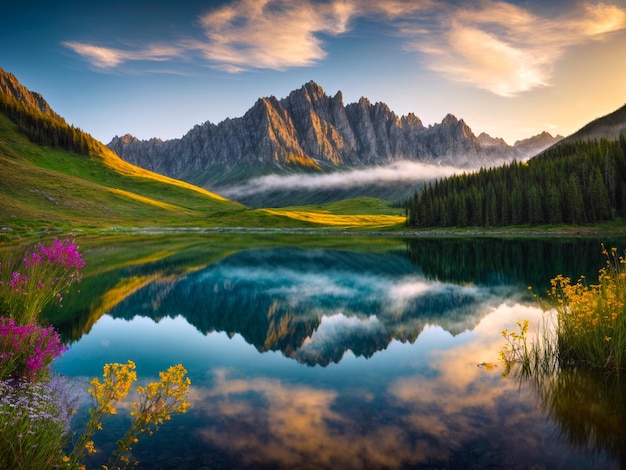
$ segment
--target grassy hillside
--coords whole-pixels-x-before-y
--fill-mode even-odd
[[[244,206],[202,189],[140,169],[124,162],[104,146],[93,140],[90,155],[79,155],[65,150],[39,146],[29,141],[5,115],[0,113],[0,220],[0,227],[14,229],[32,228],[39,230],[49,228],[131,226],[139,227],[152,226],[211,226],[220,225],[234,218],[243,225],[248,219],[254,225],[262,223],[267,216],[261,213],[246,217],[250,211]]]
[[[394,224],[398,221],[386,217],[354,219],[351,215],[369,206],[356,202],[352,210],[339,210],[340,218],[294,216],[290,213],[250,209],[242,205],[205,190],[183,182],[149,172],[124,162],[98,141],[91,140],[89,155],[80,155],[63,149],[46,147],[31,142],[18,130],[17,125],[4,114],[0,113],[0,230],[6,233],[54,230],[98,229],[116,227],[317,227],[324,225],[347,227],[370,227]],[[321,209],[328,212],[333,209]]]
[[[377,215],[372,218],[364,217],[363,211],[372,204],[355,202],[351,208],[339,208],[338,215],[329,218],[329,210],[312,213],[308,210],[284,211],[255,210],[194,185],[150,172],[125,162],[104,145],[79,129],[72,126],[52,110],[42,97],[24,88],[14,76],[0,70],[0,239],[28,233],[56,230],[83,230],[122,227],[142,228],[151,227],[179,228],[184,227],[318,227],[322,225],[346,227],[375,227],[397,224],[396,217]]]

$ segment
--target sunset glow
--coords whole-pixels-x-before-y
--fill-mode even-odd
[[[15,2],[5,7],[0,23],[3,43],[10,45],[0,53],[0,67],[12,73],[29,88],[45,96],[53,108],[73,124],[107,144],[116,135],[131,134],[141,139],[182,137],[193,125],[243,116],[259,97],[274,96],[281,98],[313,79],[331,96],[341,90],[345,104],[358,101],[361,96],[386,103],[399,116],[413,112],[427,125],[439,123],[448,112],[465,120],[477,136],[482,131],[511,143],[544,131],[568,136],[593,119],[614,111],[626,102],[626,27],[626,4],[621,0],[564,2],[474,0],[460,3],[440,0],[307,0],[299,2],[284,0],[229,0],[162,5],[157,10],[146,1],[93,3],[67,1],[61,5],[41,5],[32,11]]]

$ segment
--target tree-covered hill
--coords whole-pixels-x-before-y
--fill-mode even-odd
[[[90,150],[90,136],[79,129],[66,123],[64,119],[52,112],[44,112],[37,108],[26,104],[0,89],[0,111],[9,117],[18,127],[19,131],[28,137],[32,142],[40,145],[68,150],[83,155],[88,155]]]
[[[426,186],[422,192],[416,192],[407,203],[407,225],[422,228],[429,227],[496,226],[558,224],[592,224],[626,216],[626,137],[623,133],[618,140],[592,140],[560,143],[525,163],[515,162],[497,168],[483,169],[476,173],[455,175]]]

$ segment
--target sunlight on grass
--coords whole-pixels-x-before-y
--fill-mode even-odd
[[[324,211],[317,212],[311,211],[281,210],[283,209],[262,209],[262,211],[270,215],[283,216],[289,218],[327,226],[343,227],[364,228],[386,227],[404,223],[405,218],[400,216],[382,215],[342,215],[334,214]]]
[[[219,195],[188,183],[142,169],[124,161],[106,147],[103,147],[99,156],[105,165],[119,173],[128,176],[139,177],[169,184],[193,191],[220,201],[231,202],[235,203]]]
[[[114,188],[109,188],[108,190],[113,193],[121,196],[136,200],[137,201],[161,208],[172,211],[179,211],[183,209],[178,206],[159,201],[126,191]]]

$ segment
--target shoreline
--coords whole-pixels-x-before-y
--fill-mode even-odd
[[[419,230],[404,228],[392,228],[384,230],[365,230],[328,227],[295,228],[281,227],[165,227],[122,227],[118,226],[105,228],[83,228],[79,227],[68,230],[60,228],[56,229],[28,230],[15,229],[8,227],[0,227],[0,243],[19,241],[40,237],[61,236],[73,236],[124,235],[205,234],[220,234],[301,235],[375,237],[396,238],[470,238],[478,237],[503,238],[515,238],[524,237],[541,238],[548,237],[571,238],[582,238],[595,237],[600,235],[604,237],[626,237],[626,226],[613,229],[608,229],[597,227],[545,228],[512,228],[508,229],[470,228]]]

